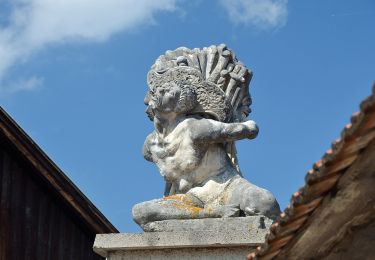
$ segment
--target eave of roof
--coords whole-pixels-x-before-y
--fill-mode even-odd
[[[94,233],[117,233],[119,232],[106,218],[93,204],[78,188],[62,171],[21,128],[5,111],[0,105],[0,132],[6,137],[19,153],[31,163],[43,179],[53,187],[53,188],[62,198],[86,223]]]
[[[276,222],[270,228],[270,232],[266,237],[266,242],[248,255],[247,259],[251,260],[259,259],[266,260],[271,259],[279,255],[289,244],[293,243],[298,234],[305,229],[305,224],[310,216],[320,205],[323,199],[336,185],[338,181],[345,173],[348,168],[354,163],[361,153],[373,139],[375,141],[375,83],[371,95],[360,104],[360,112],[355,113],[351,118],[351,123],[345,126],[341,134],[341,138],[333,142],[331,149],[328,150],[321,159],[314,164],[312,169],[307,172],[305,179],[305,185],[292,195],[291,202],[287,208],[280,215]]]

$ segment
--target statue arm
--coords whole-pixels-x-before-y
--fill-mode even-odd
[[[250,120],[245,122],[239,123],[225,123],[209,119],[202,119],[194,122],[191,129],[193,140],[200,142],[217,143],[226,142],[230,142],[246,138],[250,139],[254,139],[257,135],[259,130],[255,122]]]
[[[151,150],[150,152],[150,145],[152,141],[152,140],[154,137],[154,132],[150,134],[149,134],[146,139],[143,146],[143,152],[142,150],[144,158],[148,161],[153,162]]]

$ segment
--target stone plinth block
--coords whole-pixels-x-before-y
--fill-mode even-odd
[[[164,230],[164,232],[129,233],[113,234],[97,234],[94,245],[94,251],[109,260],[146,259],[222,259],[244,259],[247,254],[263,242],[270,223],[270,219],[262,219],[262,217],[248,217],[244,218],[213,219],[193,220],[177,220],[154,222],[153,230]],[[189,225],[195,229],[186,230]],[[179,230],[176,231],[179,222],[180,223]]]
[[[143,230],[147,232],[155,232],[188,231],[227,231],[227,230],[231,232],[235,230],[241,231],[246,230],[260,230],[269,228],[273,221],[265,216],[250,216],[248,217],[217,218],[196,219],[188,220],[169,220],[152,222],[142,226]]]

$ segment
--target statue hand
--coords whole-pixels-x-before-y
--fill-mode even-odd
[[[243,122],[243,126],[244,124],[248,133],[246,138],[253,139],[258,135],[259,129],[257,125],[254,121],[250,120],[249,121]]]

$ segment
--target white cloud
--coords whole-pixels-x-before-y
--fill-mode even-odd
[[[0,95],[9,94],[10,94],[21,91],[32,91],[36,89],[39,89],[43,84],[44,79],[40,77],[34,76],[31,77],[27,79],[25,79],[21,78],[7,83],[8,82],[1,82],[2,84],[0,88]]]
[[[287,21],[287,0],[220,0],[221,5],[223,6],[228,13],[230,19],[233,23],[237,24],[252,25],[260,29],[266,29],[277,28],[281,27],[285,25]]]
[[[48,45],[79,40],[97,42],[105,41],[114,34],[122,31],[134,29],[141,25],[150,24],[154,22],[153,18],[156,13],[162,11],[174,11],[178,0],[14,0],[9,2],[11,9],[6,22],[2,27],[0,24],[0,87],[8,70],[14,65],[20,62],[26,61],[31,55]],[[35,78],[31,78],[28,82],[35,82]]]

